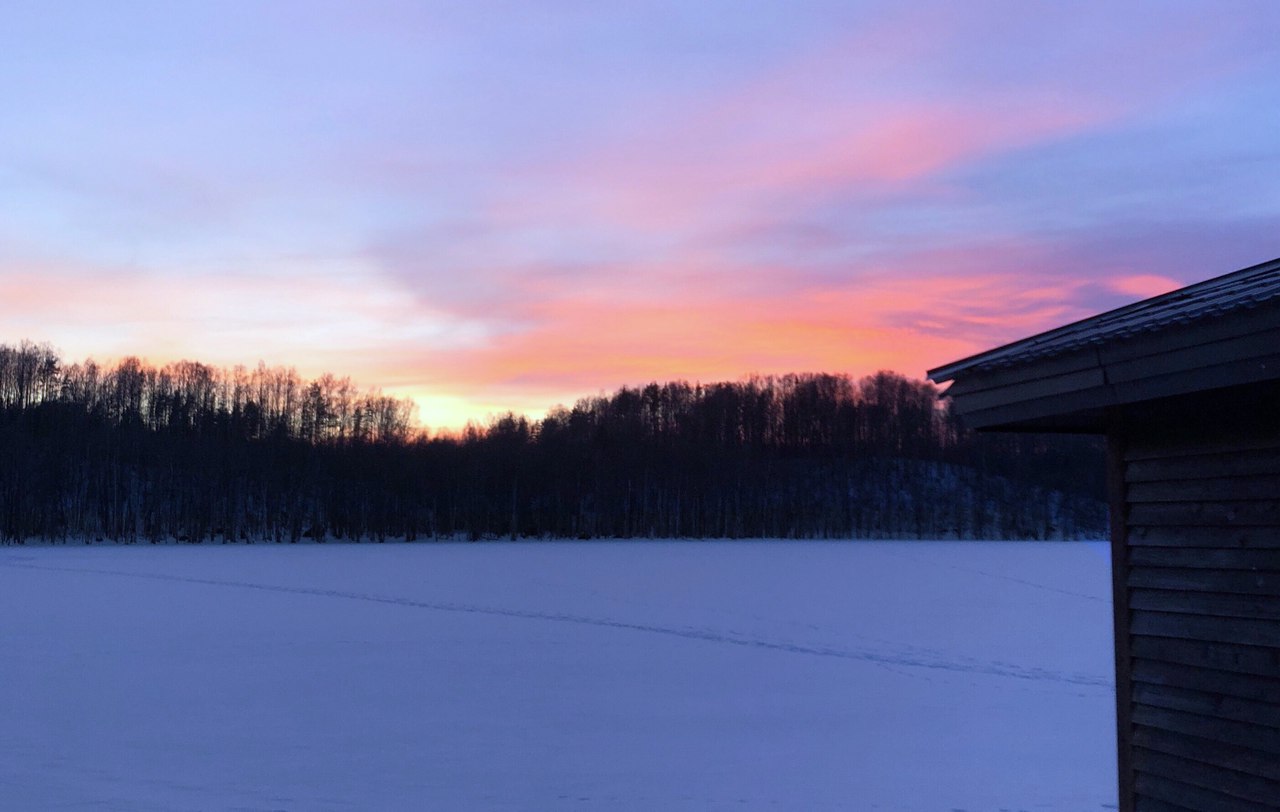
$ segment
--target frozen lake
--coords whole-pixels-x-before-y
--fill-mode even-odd
[[[1028,812],[1115,809],[1115,780],[1109,562],[1105,544],[930,542],[627,542],[384,545],[0,548],[0,808],[129,810],[728,809]]]

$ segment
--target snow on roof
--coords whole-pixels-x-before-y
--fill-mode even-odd
[[[1280,258],[1157,296],[990,350],[930,371],[927,377],[939,383],[953,379],[961,373],[1014,366],[1137,335],[1251,308],[1280,296]]]

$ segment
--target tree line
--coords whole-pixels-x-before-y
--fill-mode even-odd
[[[709,384],[653,383],[556,407],[539,420],[507,413],[450,435],[430,435],[415,425],[413,402],[366,390],[328,374],[308,381],[286,367],[220,369],[188,360],[157,367],[131,357],[105,368],[92,361],[68,365],[48,346],[27,342],[0,346],[0,536],[9,544],[29,539],[140,542],[272,541],[548,537],[855,537],[1058,538],[1099,537],[1105,533],[1101,447],[1093,438],[1032,435],[980,435],[964,432],[933,384],[886,372],[855,380],[845,375],[797,374]]]

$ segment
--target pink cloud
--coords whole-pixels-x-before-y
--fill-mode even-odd
[[[942,8],[928,15],[893,13],[851,36],[835,36],[825,46],[807,49],[759,70],[717,96],[686,99],[644,123],[572,158],[514,169],[506,193],[491,201],[484,216],[507,225],[576,224],[575,234],[615,231],[623,238],[666,239],[764,210],[778,211],[807,206],[832,194],[871,196],[919,190],[919,184],[966,163],[1082,132],[1127,112],[1103,93],[1087,94],[1037,85],[969,89],[960,100],[954,87],[918,71],[921,57],[958,49],[954,25],[965,17]],[[892,76],[901,85],[884,86],[875,78]],[[532,189],[555,189],[554,195],[528,193]]]
[[[565,292],[537,303],[527,330],[499,336],[479,346],[421,362],[420,377],[450,391],[489,396],[502,391],[524,403],[539,396],[545,406],[621,385],[679,378],[707,381],[738,378],[746,374],[818,370],[863,374],[886,368],[921,375],[926,368],[1086,315],[1089,283],[1046,274],[1030,276],[1010,268],[995,252],[987,252],[987,273],[954,276],[932,263],[936,257],[827,285],[768,290],[754,285],[736,289],[712,280],[654,288],[645,296],[617,296],[598,291]]]
[[[1113,278],[1106,281],[1106,287],[1114,292],[1137,299],[1145,299],[1175,290],[1183,286],[1182,282],[1169,277],[1153,274],[1135,274]]]
[[[851,112],[823,116],[824,131],[801,135],[781,131],[751,136],[753,122],[704,124],[705,133],[680,131],[669,140],[592,156],[553,169],[567,182],[562,201],[540,201],[532,209],[508,202],[503,213],[509,218],[524,207],[524,216],[536,219],[554,213],[629,231],[668,234],[766,205],[786,208],[810,203],[832,194],[875,195],[905,190],[967,162],[1081,131],[1102,118],[1097,110],[1025,99],[1009,104],[1006,109],[955,106],[943,101],[864,102]],[[760,99],[761,109],[770,109],[775,100]]]
[[[56,266],[0,267],[0,314],[16,339],[50,340],[72,359],[137,354],[159,363],[186,357],[216,364],[294,363],[305,376],[327,371],[416,400],[428,425],[448,428],[507,409],[533,414],[599,391],[656,380],[734,380],[748,374],[826,371],[860,375],[888,368],[909,374],[1089,315],[1119,287],[1142,294],[1178,283],[1153,274],[1134,273],[1108,281],[1090,281],[1056,265],[1047,249],[1015,242],[990,241],[965,248],[921,252],[852,269],[842,278],[807,279],[784,267],[742,266],[705,250],[652,267],[642,264],[610,266],[593,275],[542,273],[528,279],[515,321],[499,305],[487,320],[434,309],[406,291],[357,271],[286,275],[165,277],[133,272],[83,276],[73,269]]]

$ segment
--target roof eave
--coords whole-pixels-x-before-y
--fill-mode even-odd
[[[1160,330],[1169,325],[1169,310],[1178,316],[1178,303],[1195,302],[1197,298],[1221,289],[1241,288],[1247,290],[1261,281],[1272,297],[1277,296],[1276,283],[1280,276],[1280,257],[1266,262],[1118,308],[976,354],[928,371],[926,376],[937,384],[949,381],[971,370],[993,367],[1008,367],[1068,353],[1091,345],[1101,346],[1139,332]],[[1130,317],[1145,311],[1160,315],[1164,315],[1145,324],[1140,321],[1124,329],[1108,332],[1105,325],[1123,324]],[[1221,314],[1211,308],[1203,311],[1195,311],[1193,307],[1191,312],[1180,313],[1180,320],[1185,323]],[[1232,310],[1256,306],[1259,302],[1245,296],[1232,304]],[[1080,340],[1055,347],[1055,342],[1074,333],[1081,333]],[[1046,346],[1046,351],[1035,352],[1037,345]],[[1088,336],[1090,330],[1096,330],[1096,335]]]

